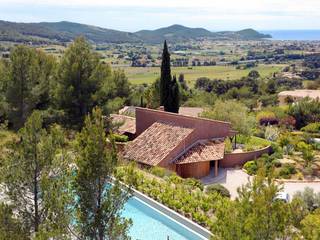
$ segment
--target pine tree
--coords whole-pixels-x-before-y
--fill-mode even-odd
[[[27,120],[24,127],[19,132],[20,142],[14,146],[11,153],[5,162],[1,170],[4,177],[4,183],[6,186],[6,193],[10,200],[14,211],[18,216],[23,228],[31,235],[41,236],[60,237],[67,235],[67,230],[70,220],[68,213],[69,204],[70,202],[67,184],[68,180],[67,177],[68,167],[67,156],[62,150],[64,142],[63,133],[59,127],[52,127],[49,134],[42,126],[42,118],[40,112],[34,112]]]
[[[170,60],[170,54],[168,50],[167,42],[165,40],[162,56],[161,72],[160,83],[160,105],[164,106],[167,104],[169,93],[169,91],[172,79],[171,73]]]
[[[85,117],[92,109],[94,105],[94,101],[93,100],[94,96],[102,85],[102,80],[99,74],[95,69],[100,66],[99,62],[99,58],[96,54],[92,52],[89,43],[86,42],[84,38],[77,38],[69,47],[66,51],[61,61],[58,71],[58,80],[59,82],[56,97],[57,102],[60,109],[64,110],[67,122],[71,125],[81,126]]]
[[[235,201],[224,200],[220,202],[215,215],[217,220],[213,226],[213,231],[215,235],[213,239],[221,240],[224,239],[228,240],[247,239],[257,240],[264,239],[292,239],[291,214],[288,204],[282,201],[276,199],[281,189],[277,184],[271,174],[267,176],[265,168],[260,168],[256,176],[253,181],[243,186],[238,190],[239,196]]]
[[[87,117],[83,128],[77,139],[77,152],[76,161],[78,169],[75,181],[75,188],[78,200],[77,211],[77,226],[81,239],[96,239],[100,240],[107,239],[127,239],[127,232],[131,222],[121,217],[120,213],[129,196],[129,190],[121,186],[117,180],[112,181],[112,176],[115,170],[117,163],[117,155],[113,138],[109,135],[109,142],[107,142],[101,110],[99,109],[94,109],[92,115]]]
[[[54,67],[54,59],[46,55],[42,52],[39,52],[31,48],[23,46],[17,46],[12,52],[9,73],[9,77],[6,90],[6,99],[11,109],[9,116],[9,120],[12,122],[15,129],[21,128],[28,117],[29,117],[34,109],[43,109],[47,107],[49,102],[49,89]]]

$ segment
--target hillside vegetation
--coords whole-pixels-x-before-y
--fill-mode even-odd
[[[272,37],[271,36],[262,34],[252,29],[235,32],[218,32],[214,33],[202,28],[190,28],[180,25],[174,25],[164,28],[153,30],[144,30],[133,33],[109,29],[88,25],[64,21],[60,22],[21,23],[2,21],[0,21],[0,41],[25,42],[42,43],[65,42],[69,42],[80,35],[95,43],[131,43],[135,42],[156,43],[161,43],[165,39],[172,41],[179,41],[202,38],[223,39],[232,39],[253,40]]]

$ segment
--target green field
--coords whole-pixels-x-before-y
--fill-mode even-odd
[[[239,79],[242,77],[247,76],[250,71],[254,69],[258,71],[262,77],[266,77],[270,76],[275,72],[281,71],[285,65],[264,65],[262,64],[258,66],[259,67],[243,70],[236,69],[234,66],[210,66],[194,67],[190,68],[186,67],[180,67],[172,68],[172,73],[177,75],[183,73],[187,82],[190,86],[193,85],[196,80],[201,77],[207,77],[211,79],[234,80]],[[150,83],[160,76],[160,67],[148,67],[144,68],[130,67],[125,67],[124,70],[130,82],[134,84]]]

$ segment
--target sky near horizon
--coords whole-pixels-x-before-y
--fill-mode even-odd
[[[259,30],[308,29],[320,29],[320,0],[112,0],[0,0],[0,20],[20,22],[63,21],[71,21],[125,31],[135,31],[143,29],[154,29],[174,24],[180,24],[192,27],[203,27],[213,31],[228,30],[238,30],[246,28],[254,28]]]

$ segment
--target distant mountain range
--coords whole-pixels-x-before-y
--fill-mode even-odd
[[[154,30],[143,30],[133,33],[109,29],[88,25],[64,21],[60,22],[21,23],[2,21],[0,19],[0,41],[24,42],[45,43],[52,43],[57,42],[62,43],[71,41],[76,37],[80,35],[95,43],[133,43],[137,42],[154,43],[154,44],[163,42],[165,39],[171,42],[175,42],[189,40],[194,40],[202,38],[218,39],[223,40],[258,40],[273,37],[270,35],[260,33],[252,29],[248,29],[237,31],[212,32],[202,28],[191,28],[180,25],[174,25],[167,27]]]

